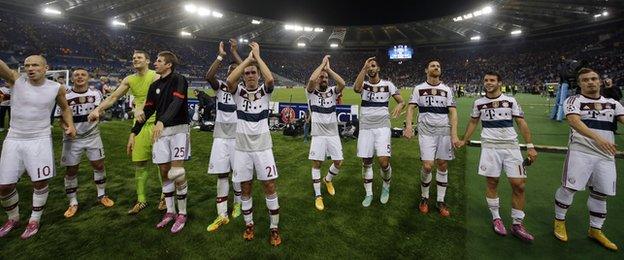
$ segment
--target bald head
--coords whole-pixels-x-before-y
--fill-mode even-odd
[[[45,75],[48,69],[47,60],[43,56],[39,55],[31,55],[25,59],[24,66],[29,79],[32,83],[37,85],[42,84],[45,80]]]
[[[28,56],[25,60],[25,63],[31,62],[36,62],[44,66],[47,65],[47,61],[46,58],[41,55],[30,55],[32,56]]]

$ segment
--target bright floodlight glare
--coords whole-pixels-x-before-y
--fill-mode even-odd
[[[303,27],[298,25],[294,25],[293,28],[294,31],[302,31],[304,28]]]
[[[239,38],[239,43],[244,43],[244,39],[243,38]]]
[[[261,21],[259,20],[252,19],[251,23],[253,24],[257,24],[255,25],[261,24]]]
[[[603,11],[602,14],[602,16],[608,16],[609,14],[607,11]]]
[[[339,45],[336,43],[331,43],[330,46],[332,48],[337,48]]]
[[[219,12],[215,11],[213,11],[212,14],[213,17],[218,18],[222,18],[223,16],[223,14]]]
[[[323,32],[324,30],[324,28],[317,27],[313,29],[315,30],[313,31],[318,32]]]
[[[190,4],[190,3],[184,6],[185,11],[190,12],[188,13],[193,13],[197,12],[197,8],[194,4]]]
[[[307,45],[305,43],[301,42],[297,43],[297,46],[300,47],[304,47]]]
[[[491,6],[487,6],[485,7],[481,10],[482,14],[489,14],[493,12],[493,8]]]
[[[45,14],[56,15],[61,15],[62,13],[62,12],[56,9],[48,7],[47,7],[43,9],[43,11]]]
[[[113,26],[126,26],[126,23],[118,21],[119,20],[113,20],[112,23]]]
[[[180,35],[185,37],[192,36],[192,34],[186,31],[182,31],[181,30]]]
[[[201,16],[209,16],[211,15],[211,11],[209,9],[202,7],[201,7],[197,9],[197,14]]]
[[[511,35],[518,35],[522,34],[522,30],[513,30],[512,32],[511,30]]]
[[[595,14],[594,17],[595,18],[601,17],[603,15],[601,14]]]
[[[287,25],[284,25],[284,29],[287,30],[293,30],[293,28],[294,26],[289,24],[285,24]]]
[[[304,27],[304,31],[309,32],[313,31],[315,29],[311,27],[306,27],[308,26]]]
[[[479,41],[481,38],[481,36],[474,36],[469,39],[472,41]]]
[[[244,43],[248,43],[250,41],[248,39],[244,39],[243,41]]]

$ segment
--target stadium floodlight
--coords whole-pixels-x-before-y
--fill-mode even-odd
[[[298,25],[294,25],[293,28],[293,30],[299,32],[297,31],[302,31],[304,28],[303,27]]]
[[[493,7],[489,6],[484,7],[481,11],[482,13],[483,14],[489,14],[493,12]]]
[[[339,44],[335,43],[331,43],[330,46],[332,48],[338,48],[339,46]]]
[[[257,25],[262,23],[262,21],[254,19],[252,19],[251,23]]]
[[[126,26],[126,23],[116,20],[113,20],[111,23],[113,26],[122,27]]]
[[[472,41],[477,41],[481,40],[481,36],[473,36],[469,39]]]
[[[597,18],[598,18],[602,16],[602,14],[596,14],[592,17]]]
[[[475,17],[479,16],[483,14],[482,10],[477,10],[479,11],[476,11],[472,13],[474,17]]]
[[[181,31],[180,34],[181,36],[186,37],[190,37],[193,35],[189,32],[185,31]]]
[[[324,30],[324,28],[319,27],[315,27],[317,28],[314,28],[314,32],[323,32]]]
[[[302,42],[298,42],[297,45],[299,47],[305,47],[306,45],[306,43]]]
[[[287,30],[293,30],[293,25],[289,24],[285,24],[287,25],[284,25],[284,29]]]
[[[212,12],[208,9],[203,7],[201,7],[197,9],[197,14],[200,16],[210,16]]]
[[[59,10],[54,8],[49,7],[45,7],[43,10],[44,15],[45,14],[52,15],[60,15],[63,13]]]
[[[198,11],[197,6],[193,5],[195,4],[189,3],[184,6],[185,11],[190,13],[194,13]]]
[[[306,26],[305,28],[304,26],[304,31],[306,32],[310,32],[314,30],[314,28]]]
[[[516,30],[514,30],[509,33],[512,35],[518,35],[522,34],[522,30],[518,29]]]
[[[473,16],[472,13],[468,13],[470,14],[463,15],[464,20],[465,19],[469,19],[474,17]]]
[[[219,12],[215,11],[213,11],[212,14],[213,17],[218,18],[222,18],[223,16],[223,14]]]
[[[602,14],[602,16],[608,16],[609,15],[608,11],[604,11],[600,14]]]

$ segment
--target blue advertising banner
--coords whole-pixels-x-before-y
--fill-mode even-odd
[[[358,114],[358,106],[346,105],[336,105],[336,112],[338,116],[338,122],[347,122],[357,118]],[[279,112],[288,107],[292,108],[295,112],[296,118],[302,118],[308,109],[308,103],[283,103],[279,102]]]

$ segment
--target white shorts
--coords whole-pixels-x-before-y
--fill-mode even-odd
[[[81,156],[85,151],[90,162],[91,161],[97,161],[105,158],[104,152],[103,145],[100,135],[96,135],[85,139],[71,139],[63,141],[63,146],[61,160],[61,166],[73,166],[78,165],[81,161]]]
[[[234,169],[232,179],[233,182],[243,182],[252,180],[254,170],[255,170],[257,179],[263,181],[272,180],[277,178],[278,174],[273,154],[272,149],[266,149],[268,150],[248,152],[246,151],[235,150],[234,162]]]
[[[616,168],[614,160],[609,160],[599,156],[573,150],[569,150],[566,156],[563,169],[562,184],[565,187],[575,190],[585,190],[586,187],[590,187],[591,190],[607,195],[612,196],[616,195]]]
[[[436,159],[445,160],[453,160],[454,156],[452,144],[450,136],[444,136],[442,135],[438,136],[430,135],[418,134],[419,145],[420,149],[420,156],[421,160],[426,161],[432,161]]]
[[[526,178],[527,176],[523,164],[523,158],[519,148],[514,149],[496,148],[482,148],[481,153],[478,174],[487,177],[493,177],[497,178],[501,176],[501,171],[504,170],[508,178]]]
[[[4,140],[0,157],[0,185],[11,184],[17,183],[24,171],[26,171],[30,177],[32,182],[40,181],[49,179],[56,175],[54,161],[52,141],[51,137],[45,138],[27,140],[7,139]]]
[[[326,156],[330,156],[332,160],[343,160],[343,155],[341,142],[340,138],[337,134],[336,136],[312,136],[311,144],[310,148],[309,157],[310,160],[323,161],[326,159]]]
[[[218,174],[229,173],[234,167],[234,161],[235,147],[236,139],[213,138],[213,142],[209,161],[208,174]]]
[[[164,136],[160,136],[158,140],[153,144],[152,151],[152,159],[154,164],[159,164],[168,163],[172,161],[184,160],[188,160],[190,157],[191,150],[190,143],[190,133],[178,133],[172,135]]]
[[[391,131],[389,127],[381,127],[383,128],[367,129],[359,129],[357,148],[357,156],[361,158],[372,158],[375,154],[379,157],[383,156],[387,157],[391,157]]]

